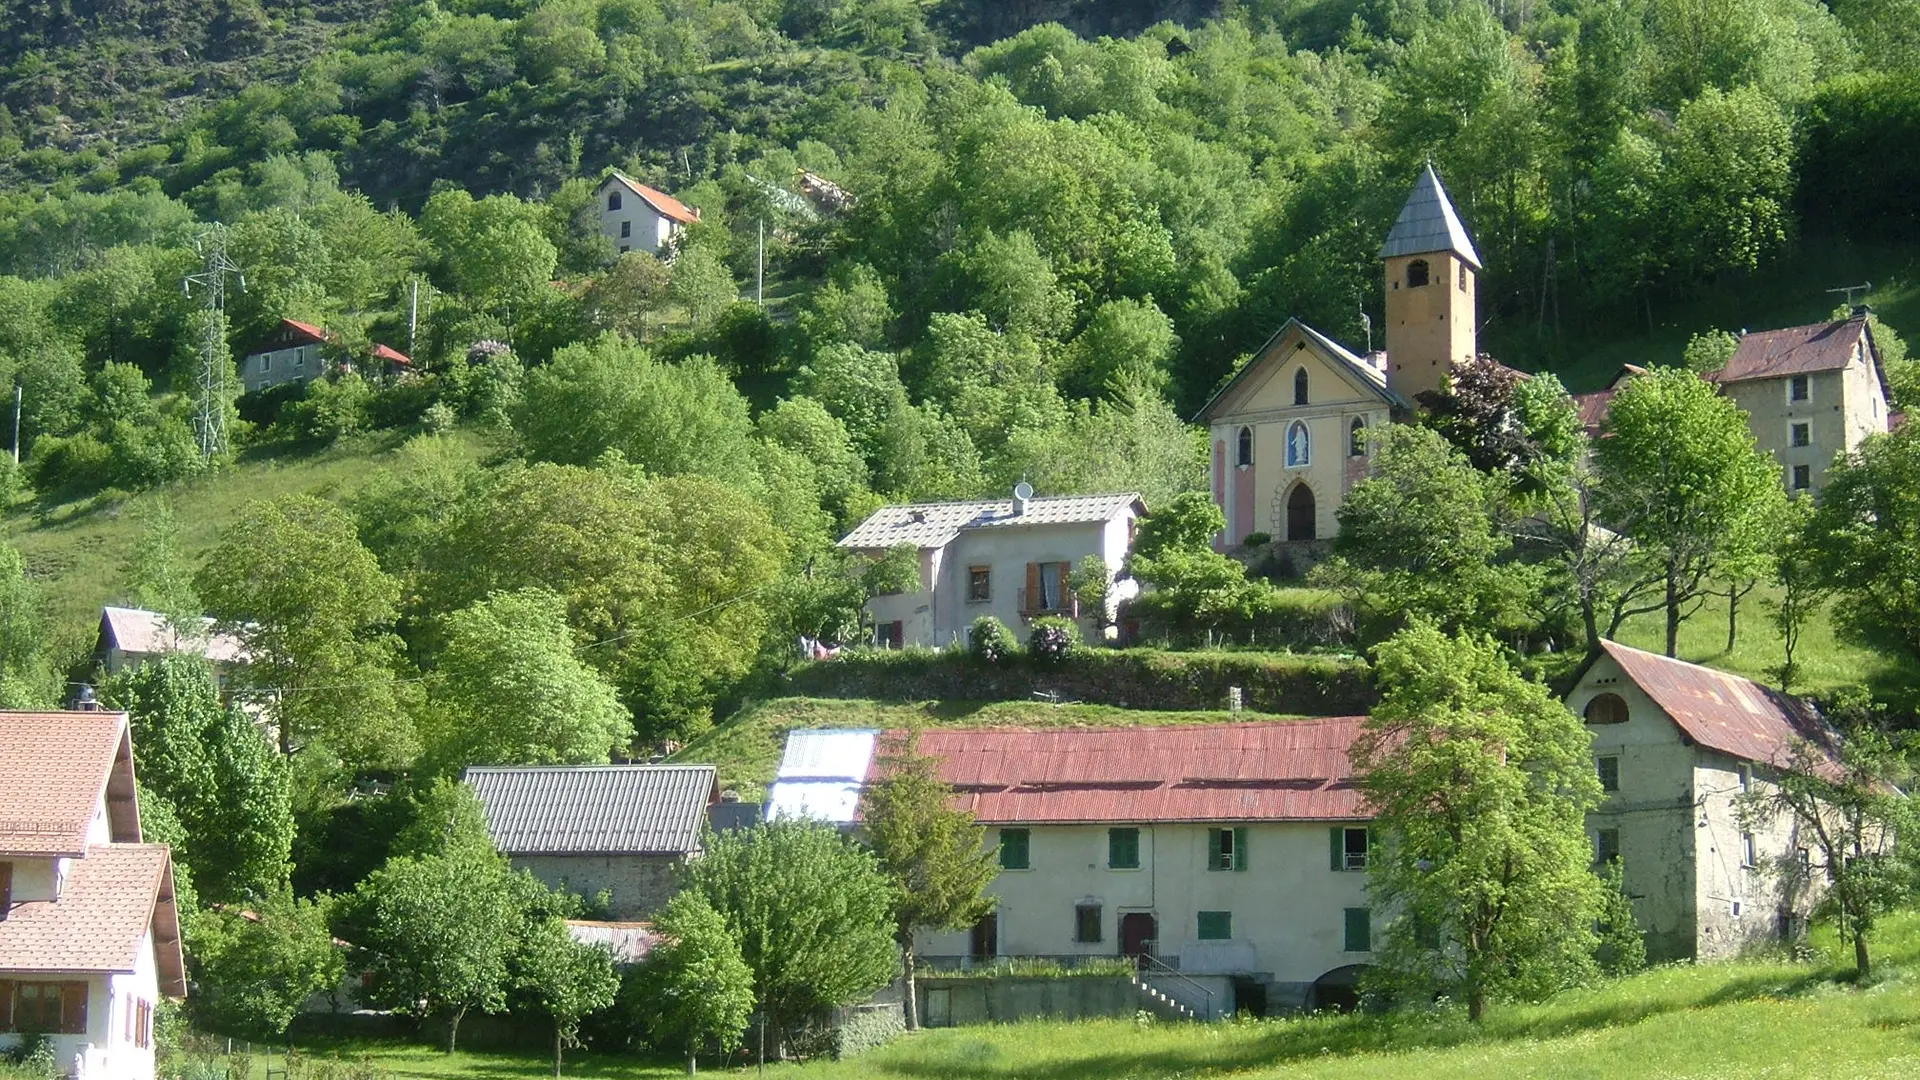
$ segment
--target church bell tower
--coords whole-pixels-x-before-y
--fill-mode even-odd
[[[1450,384],[1452,366],[1472,361],[1477,354],[1475,288],[1481,260],[1430,162],[1421,174],[1380,250],[1385,272],[1387,386],[1417,407],[1420,393],[1444,391]]]

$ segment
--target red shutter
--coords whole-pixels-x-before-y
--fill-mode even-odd
[[[14,1030],[13,1018],[14,1004],[14,982],[10,980],[0,980],[0,1032],[9,1032]]]
[[[84,982],[67,982],[60,984],[61,999],[60,1034],[85,1034],[87,1030],[88,985]]]

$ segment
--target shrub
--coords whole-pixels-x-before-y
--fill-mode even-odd
[[[369,426],[372,390],[358,374],[346,374],[335,380],[317,380],[309,384],[305,397],[283,410],[283,420],[296,437],[325,444],[364,430]]]
[[[1271,542],[1272,538],[1269,533],[1256,531],[1248,533],[1241,541],[1243,547],[1252,548],[1263,546]]]
[[[300,382],[287,382],[261,390],[242,394],[235,402],[236,412],[241,419],[257,427],[268,427],[278,420],[282,411],[288,404],[299,400],[305,396],[307,384]]]
[[[995,616],[981,616],[972,623],[969,636],[969,652],[976,659],[991,666],[1001,664],[1015,652],[1015,643],[1012,631]]]
[[[1073,652],[1080,640],[1078,627],[1072,620],[1056,616],[1046,616],[1034,619],[1029,635],[1028,650],[1038,660],[1050,663],[1064,662]]]
[[[445,401],[436,401],[422,413],[421,422],[426,433],[434,435],[446,434],[452,430],[457,423],[458,415]]]
[[[437,380],[422,376],[405,376],[370,394],[367,409],[368,420],[372,427],[381,429],[405,427],[420,421],[427,410],[439,401],[441,388]]]

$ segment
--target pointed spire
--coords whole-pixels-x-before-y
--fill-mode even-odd
[[[1415,184],[1394,225],[1383,243],[1380,253],[1382,258],[1445,251],[1457,255],[1477,271],[1482,264],[1471,240],[1429,160]]]

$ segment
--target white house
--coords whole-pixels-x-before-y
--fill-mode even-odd
[[[678,867],[698,853],[710,811],[721,800],[714,765],[617,765],[554,767],[474,767],[466,770],[465,781],[482,802],[492,839],[516,869],[525,869],[548,885],[593,899],[604,891],[608,916],[619,921],[649,916],[675,894]]]
[[[153,1015],[160,998],[184,998],[186,987],[169,849],[142,841],[127,717],[121,713],[81,711],[52,713],[0,712],[0,1048],[16,1045],[27,1035],[47,1035],[61,1070],[74,1080],[150,1080],[154,1076]]]
[[[1806,889],[1790,887],[1771,869],[1784,857],[1798,862],[1807,844],[1788,817],[1750,831],[1740,825],[1734,801],[1753,787],[1765,788],[1770,766],[1784,764],[1799,739],[1831,748],[1833,735],[1810,704],[1737,676],[1605,641],[1602,653],[1581,672],[1565,701],[1593,733],[1597,769],[1608,798],[1588,819],[1598,861],[1621,859],[1625,883],[1652,959],[1715,959],[1733,956],[1750,944],[1794,938],[1803,931],[1812,900]]]
[[[940,776],[959,791],[957,802],[986,827],[1002,868],[991,887],[998,911],[970,931],[921,933],[915,943],[920,956],[937,965],[959,966],[1000,957],[1146,957],[1145,980],[1204,1017],[1244,1010],[1352,1004],[1358,972],[1370,961],[1375,924],[1366,894],[1367,814],[1353,785],[1348,750],[1364,718],[1346,717],[1297,721],[1098,729],[929,729],[920,734],[918,749],[940,760]],[[861,788],[900,732],[794,731],[768,804],[770,816],[812,816],[843,824],[854,822]]]
[[[105,606],[102,612],[95,654],[105,673],[110,676],[170,653],[183,652],[205,657],[222,676],[245,658],[244,646],[236,636],[214,632],[214,619],[204,617],[197,631],[182,632],[160,613],[139,609]]]
[[[1147,511],[1136,493],[1048,497],[1035,497],[1023,482],[1012,499],[899,505],[881,508],[840,541],[839,546],[873,557],[900,545],[919,550],[922,587],[917,591],[876,597],[866,605],[878,644],[939,646],[966,641],[973,620],[994,615],[1019,634],[1036,615],[1057,615],[1081,620],[1083,633],[1091,633],[1097,612],[1081,611],[1067,584],[1070,573],[1091,555],[1103,559],[1109,577],[1108,620],[1115,606],[1136,588],[1130,580],[1111,585],[1128,551],[1137,519]]]
[[[609,173],[597,190],[601,230],[619,253],[636,250],[657,254],[668,247],[681,230],[699,220],[699,210],[688,207],[669,195],[634,180],[617,171]]]

